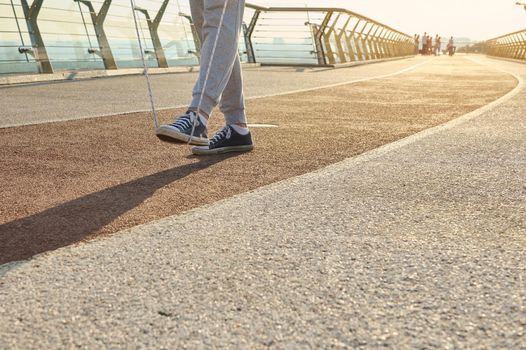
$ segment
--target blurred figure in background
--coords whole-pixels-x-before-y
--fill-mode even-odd
[[[414,37],[415,53],[415,54],[419,54],[420,50],[420,41],[419,37],[420,38],[418,34],[415,34]]]
[[[425,32],[421,39],[421,52],[424,56],[426,54],[427,50],[427,32]]]
[[[440,55],[441,47],[441,38],[437,33],[435,40],[434,52],[435,56],[436,56]]]
[[[453,56],[455,52],[456,48],[454,44],[454,39],[452,35],[449,41],[447,47],[449,55],[449,56]]]
[[[430,34],[427,38],[427,50],[426,54],[430,55],[432,53],[433,49],[432,38]]]

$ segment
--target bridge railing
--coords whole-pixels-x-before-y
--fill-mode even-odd
[[[501,36],[487,41],[486,44],[486,53],[491,56],[513,59],[522,60],[526,60],[526,29]]]
[[[133,68],[142,66],[133,18],[133,11],[128,0],[0,0],[0,73],[48,73],[61,70]],[[187,0],[135,0],[139,8],[135,9],[140,29],[140,35],[148,66],[152,67],[183,66],[198,64],[194,39],[189,18],[189,4]]]
[[[251,14],[249,23],[245,28],[244,34],[249,61],[254,62],[284,64],[310,64],[322,66],[384,59],[411,55],[415,54],[415,45],[412,37],[388,26],[360,14],[341,8],[319,7],[264,7],[248,3],[247,8]]]
[[[122,68],[141,67],[140,54],[133,22],[133,11],[136,12],[147,63],[151,67],[185,66],[199,64],[199,42],[191,20],[188,0],[136,0],[138,8],[132,9],[128,0],[0,0],[0,73],[15,73],[30,72],[51,73],[57,70],[103,69],[109,70]],[[292,64],[325,66],[343,63],[377,60],[414,54],[414,43],[411,37],[379,22],[345,9],[324,7],[263,7],[252,4],[247,4],[240,46],[240,55],[243,61],[272,64]]]

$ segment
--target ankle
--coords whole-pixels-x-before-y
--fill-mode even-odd
[[[189,107],[188,110],[191,111],[195,112],[197,114],[201,117],[207,120],[209,119],[210,115],[202,110],[199,110],[199,113],[198,113],[198,109],[195,107]]]
[[[193,108],[191,107],[187,110],[194,112],[195,114],[198,118],[201,123],[206,127],[207,127],[209,116],[209,115],[202,111],[197,112],[197,108]]]
[[[234,123],[236,124],[231,124],[230,127],[234,129],[238,134],[243,135],[247,135],[249,132],[249,128],[248,130],[247,124],[239,123]]]

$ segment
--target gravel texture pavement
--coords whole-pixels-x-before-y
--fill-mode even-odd
[[[102,239],[45,254],[28,261],[3,266],[0,273],[0,348],[189,348],[291,349],[350,348],[413,348],[526,349],[526,129],[526,91],[523,81],[508,97],[480,111],[303,176],[296,177]],[[524,76],[524,66],[476,57],[477,61]]]
[[[451,60],[445,57],[404,74],[367,82],[286,95],[250,100],[247,105],[251,122],[277,124],[278,128],[253,129],[257,151],[245,155],[202,158],[189,157],[189,147],[161,143],[153,136],[149,116],[143,113],[128,115],[0,129],[0,162],[3,166],[0,182],[4,184],[0,191],[0,263],[17,260],[103,234],[107,234],[172,215],[271,183],[314,170],[450,120],[497,99],[516,85],[516,80],[510,75],[484,67],[462,58]],[[222,118],[214,117],[211,131],[219,127]],[[163,118],[168,121],[175,111],[167,111]],[[424,94],[414,93],[422,89]]]

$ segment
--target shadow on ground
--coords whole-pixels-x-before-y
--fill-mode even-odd
[[[203,170],[234,155],[223,155],[219,156],[200,158],[198,162],[184,165],[160,172],[81,197],[33,215],[4,224],[0,226],[0,242],[3,242],[0,252],[0,264],[18,260],[26,259],[34,255],[66,246],[81,241],[133,208],[138,206],[147,199],[152,196],[155,191],[169,184],[184,178],[190,174]]]

